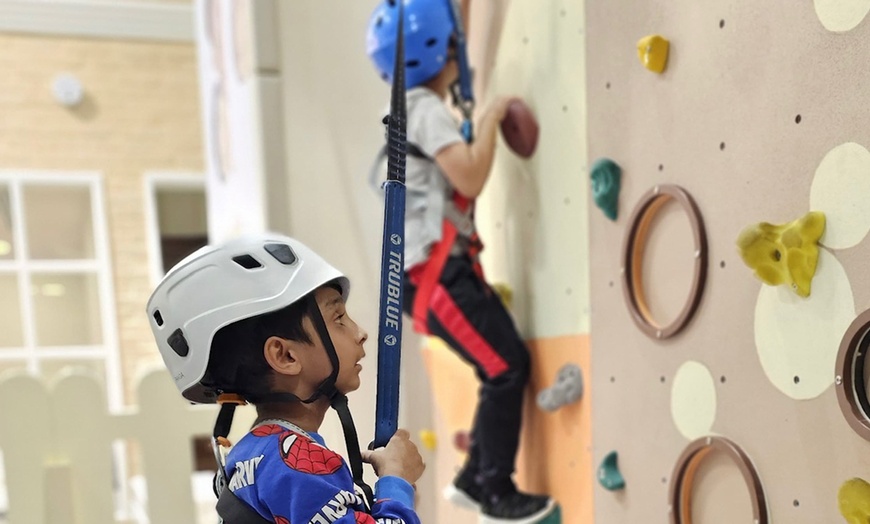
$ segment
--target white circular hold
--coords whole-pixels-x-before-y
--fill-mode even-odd
[[[818,167],[811,187],[810,198],[810,210],[823,212],[826,217],[825,231],[820,241],[824,245],[833,249],[843,249],[852,247],[860,243],[870,230],[870,208],[867,204],[867,195],[870,195],[870,151],[858,144],[849,142],[838,146],[827,153]]]
[[[83,95],[83,89],[79,80],[75,76],[66,73],[55,76],[52,86],[52,90],[56,100],[64,106],[71,107],[78,105],[82,101]]]
[[[699,362],[693,361],[687,361],[681,365],[676,374],[671,390],[671,412],[675,425],[682,435],[691,440],[710,434],[716,416],[717,402],[714,379],[708,368]]]
[[[820,249],[817,270],[813,279],[811,296],[802,299],[786,287],[762,285],[756,304],[754,326],[756,348],[763,370],[773,385],[786,395],[794,399],[809,399],[817,397],[833,384],[836,359],[841,338],[855,316],[853,293],[845,270],[834,256],[824,249]]]
[[[814,5],[817,16],[824,27],[828,30],[834,32],[846,32],[852,30],[862,22],[870,10],[870,0],[814,0]]]

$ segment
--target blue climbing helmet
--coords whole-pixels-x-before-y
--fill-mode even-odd
[[[404,0],[404,24],[406,75],[406,88],[416,87],[429,80],[439,73],[447,62],[449,41],[455,30],[449,3],[454,0]],[[374,11],[370,19],[367,34],[367,52],[381,77],[388,82],[392,82],[394,68],[398,19],[398,0],[383,0]]]

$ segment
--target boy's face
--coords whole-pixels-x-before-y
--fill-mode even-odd
[[[441,74],[442,74],[447,82],[452,84],[454,82],[458,81],[459,77],[459,68],[455,49],[452,51],[448,51],[448,55],[447,60]]]
[[[351,319],[346,310],[344,300],[339,291],[332,287],[322,287],[316,291],[316,299],[337,355],[339,362],[339,372],[335,385],[339,392],[346,394],[359,388],[360,384],[360,374],[362,367],[358,362],[366,356],[363,345],[369,335]],[[319,338],[315,337],[326,365],[324,376],[329,375],[330,367],[328,357]]]

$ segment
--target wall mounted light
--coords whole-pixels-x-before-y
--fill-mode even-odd
[[[84,94],[83,88],[81,82],[73,75],[66,72],[56,75],[52,83],[52,90],[55,100],[59,103],[67,107],[75,107],[82,101]]]

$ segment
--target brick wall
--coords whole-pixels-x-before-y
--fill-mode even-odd
[[[203,172],[203,161],[195,45],[0,34],[0,169],[80,170],[97,171],[103,175],[114,278],[121,358],[128,401],[130,397],[132,380],[140,368],[160,362],[144,313],[150,288],[144,207],[143,172],[155,170]],[[56,73],[71,72],[83,83],[85,100],[71,110],[54,102],[50,85]]]

